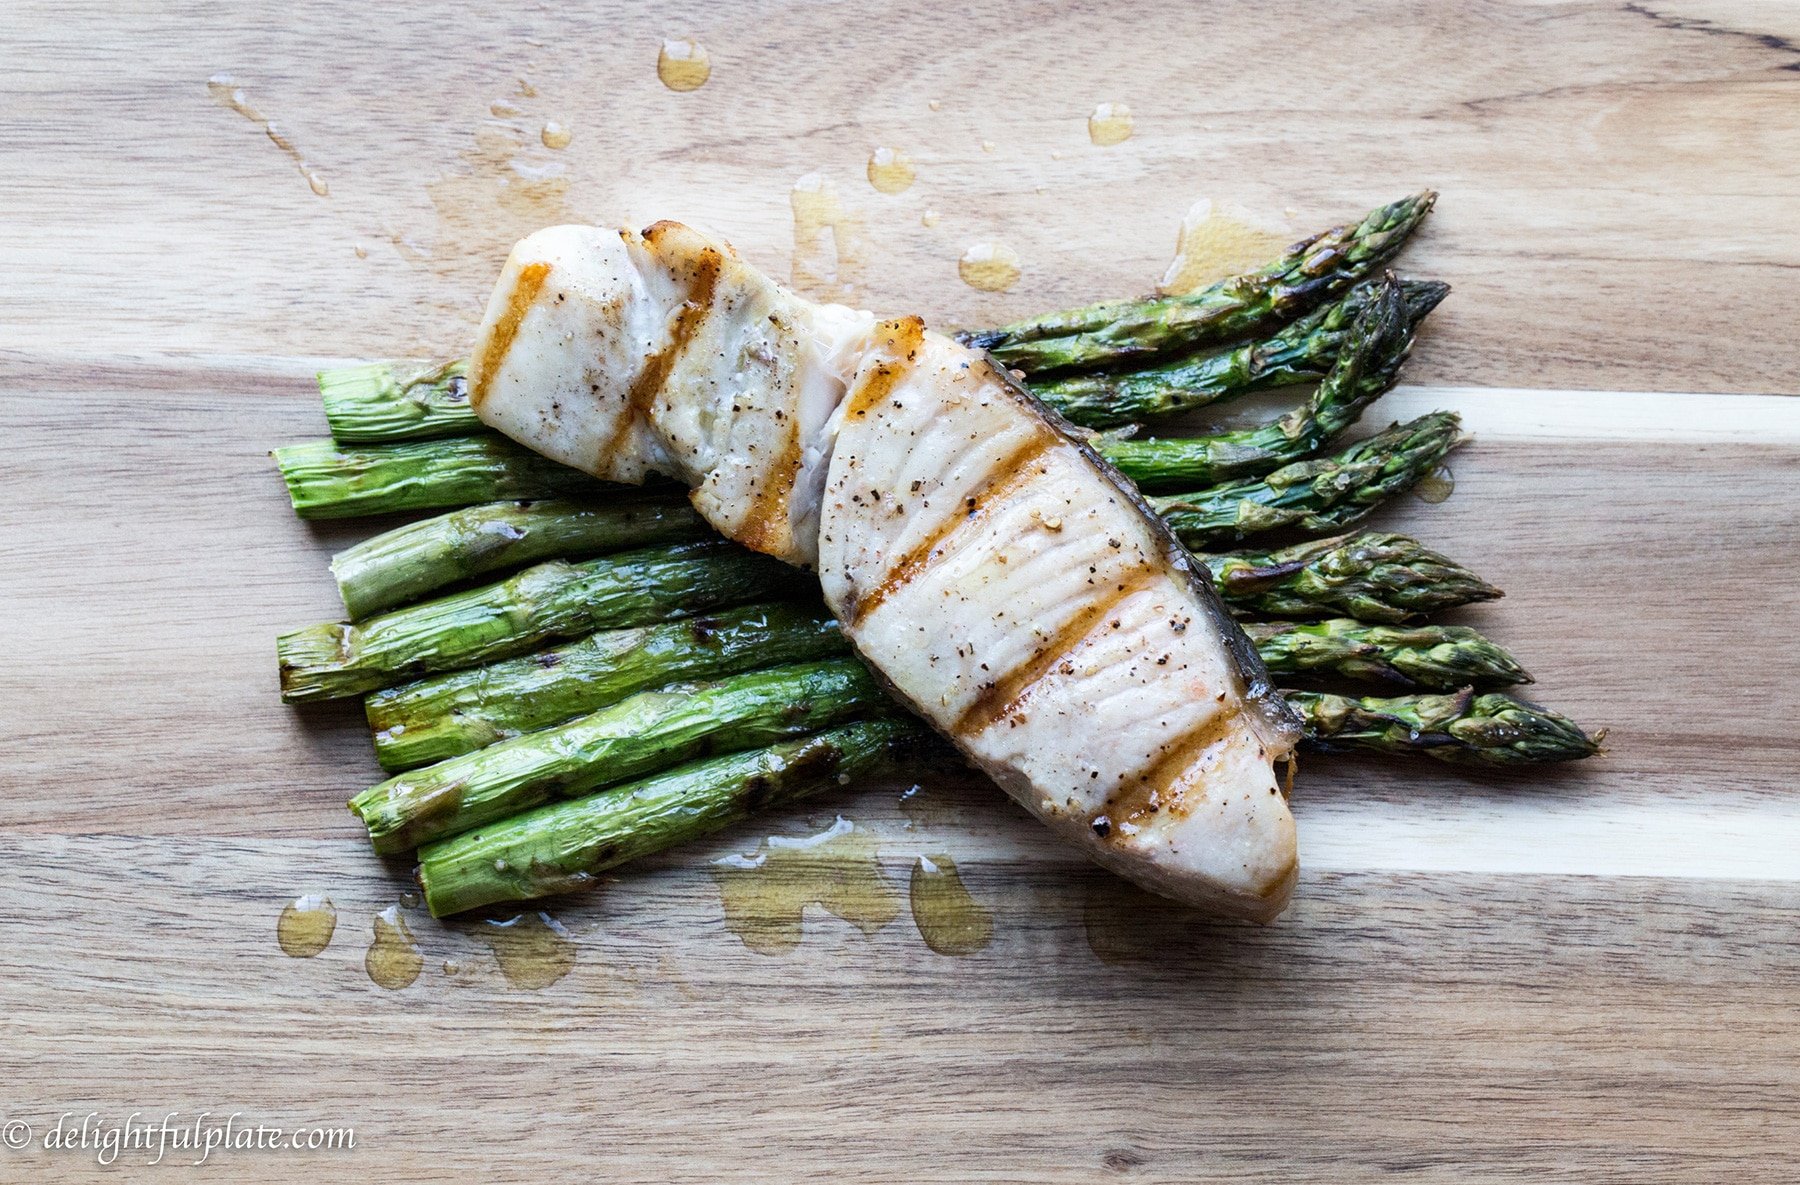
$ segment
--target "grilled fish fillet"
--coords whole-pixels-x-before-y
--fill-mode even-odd
[[[739,259],[728,246],[687,226],[665,222],[638,233],[572,225],[544,230],[517,244],[494,291],[473,357],[469,398],[484,422],[541,453],[606,479],[636,483],[656,473],[687,483],[697,509],[727,537],[819,573],[826,601],[859,652],[895,692],[1040,819],[1105,866],[1152,890],[1221,914],[1269,921],[1286,905],[1296,874],[1294,825],[1274,770],[1298,740],[1298,725],[1203,575],[1129,485],[995,363],[908,317],[891,320],[798,297]]]

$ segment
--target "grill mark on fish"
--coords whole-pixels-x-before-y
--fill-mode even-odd
[[[881,346],[891,355],[888,359],[874,365],[847,399],[845,416],[861,419],[888,398],[898,381],[911,369],[924,333],[924,323],[919,317],[905,317],[882,323],[880,327]]]
[[[791,532],[778,529],[778,524],[785,525],[789,519],[792,493],[803,465],[803,444],[797,399],[789,404],[786,412],[776,411],[775,418],[785,429],[785,436],[778,455],[765,469],[760,483],[751,494],[750,504],[735,535],[739,542],[754,550],[774,552],[784,548],[791,542]],[[780,333],[792,332],[772,315],[770,319]]]
[[[1240,713],[1235,704],[1224,704],[1220,710],[1182,737],[1166,746],[1141,769],[1124,779],[1090,820],[1090,825],[1101,838],[1114,842],[1123,837],[1120,824],[1138,825],[1163,810],[1183,816],[1181,809],[1183,794],[1179,788],[1185,776],[1207,752],[1227,740]],[[1100,819],[1108,820],[1109,827],[1104,830],[1093,826]]]
[[[1147,564],[1128,572],[1103,595],[1097,595],[1018,667],[985,686],[957,720],[951,731],[958,736],[973,736],[1016,712],[1036,685],[1101,626],[1120,603],[1150,586],[1162,573],[1157,567]]]
[[[971,524],[984,520],[992,506],[1006,498],[1030,478],[1032,468],[1040,458],[1060,441],[1049,433],[1035,433],[1031,438],[1000,461],[986,483],[968,500],[975,505],[948,518],[890,568],[875,586],[856,596],[848,614],[852,626],[858,625],[879,606],[920,574],[955,533]]]
[[[468,401],[472,409],[478,410],[486,398],[488,383],[499,368],[514,343],[524,318],[536,300],[551,270],[551,263],[539,261],[527,265],[520,269],[517,280],[509,297],[506,310],[488,337],[478,362],[468,377]]]
[[[699,254],[690,281],[689,296],[675,316],[668,344],[658,353],[648,358],[644,368],[628,390],[625,402],[611,435],[598,451],[595,473],[609,472],[612,461],[634,426],[647,420],[651,403],[663,387],[673,366],[703,318],[711,309],[722,264],[719,251],[709,248]],[[646,240],[654,242],[660,223],[644,232]]]

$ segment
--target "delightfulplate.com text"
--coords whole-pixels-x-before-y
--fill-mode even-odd
[[[99,1165],[108,1166],[122,1160],[152,1166],[167,1162],[203,1165],[216,1153],[253,1151],[270,1152],[300,1152],[355,1149],[355,1133],[351,1127],[315,1126],[284,1127],[247,1120],[240,1111],[224,1114],[207,1111],[189,1116],[176,1110],[159,1116],[136,1111],[120,1120],[93,1113],[64,1112],[40,1134],[29,1121],[12,1117],[0,1123],[0,1145],[17,1153],[36,1145],[49,1152],[74,1151],[89,1153]]]

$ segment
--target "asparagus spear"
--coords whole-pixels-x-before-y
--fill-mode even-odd
[[[993,330],[963,334],[965,343],[991,351],[1005,365],[1033,374],[1124,366],[1265,331],[1315,306],[1379,267],[1396,252],[1432,206],[1436,195],[1429,190],[1374,210],[1360,221],[1304,240],[1260,271],[1227,279],[1198,292],[1184,295],[1108,302],[1046,315]]]
[[[1420,753],[1452,763],[1514,765],[1578,760],[1599,753],[1604,735],[1590,736],[1565,716],[1500,692],[1477,695],[1467,688],[1447,695],[1356,698],[1326,693],[1283,691],[1289,703],[1301,713],[1308,745],[1323,752],[1362,750],[1390,753]]]
[[[1447,452],[1465,442],[1457,414],[1437,411],[1360,441],[1334,456],[1292,463],[1259,479],[1216,487],[1196,493],[1152,497],[1148,501],[1186,544],[1195,545],[1218,540],[1239,540],[1256,533],[1292,527],[1314,533],[1340,529],[1360,521],[1387,499],[1411,487],[1437,467]]]
[[[1340,618],[1313,623],[1249,622],[1243,625],[1268,669],[1276,675],[1328,676],[1428,690],[1451,691],[1473,684],[1500,685],[1531,682],[1530,676],[1506,651],[1476,631],[1467,627],[1428,625],[1408,627],[1367,624]]]
[[[443,509],[497,500],[591,494],[601,488],[595,479],[490,433],[476,436],[340,449],[333,441],[310,442],[276,449],[273,454],[287,487],[293,508],[300,517],[311,519],[342,518],[402,511]]]
[[[367,827],[376,852],[391,853],[488,824],[557,797],[575,797],[722,750],[730,751],[764,745],[864,716],[883,715],[895,710],[892,702],[860,661],[849,657],[747,672],[709,683],[687,684],[639,693],[597,712],[389,779],[355,796],[349,806]]]
[[[1030,382],[1031,392],[1072,422],[1089,428],[1113,428],[1148,418],[1200,408],[1252,391],[1320,380],[1331,367],[1354,323],[1379,287],[1372,281],[1353,287],[1342,299],[1316,310],[1264,340],[1210,350],[1141,370],[1115,374],[1074,374]],[[1449,294],[1448,284],[1403,279],[1400,283],[1408,323],[1414,328]]]
[[[1184,483],[1191,486],[1210,485],[1251,474],[1264,473],[1311,455],[1355,422],[1365,407],[1392,386],[1413,340],[1399,284],[1390,277],[1378,284],[1348,335],[1333,367],[1306,403],[1272,423],[1254,428],[1197,438],[1098,441],[1096,448],[1128,477],[1143,487]]]
[[[848,644],[823,608],[802,603],[761,604],[637,628],[602,632],[562,647],[469,670],[453,672],[374,693],[364,703],[380,763],[385,770],[396,771],[448,759],[521,734],[536,731],[614,703],[636,692],[681,680],[712,679],[763,666],[820,659],[848,652]]]
[[[416,873],[431,913],[440,917],[489,904],[547,896],[591,886],[600,872],[729,826],[762,809],[783,805],[886,769],[931,744],[928,733],[914,723],[900,720],[863,721],[797,740],[693,764],[575,800],[542,806],[483,828],[425,846]]]
[[[796,571],[776,561],[715,540],[629,552],[576,564],[554,560],[525,570],[504,581],[384,613],[357,624],[325,623],[285,634],[277,640],[283,700],[293,703],[355,695],[436,672],[472,666],[524,653],[547,641],[791,594],[805,585]]]
[[[1374,623],[1401,623],[1462,604],[1499,598],[1503,593],[1461,566],[1404,535],[1381,532],[1363,532],[1303,543],[1271,552],[1196,554],[1212,575],[1215,588],[1233,611],[1277,618],[1304,619],[1343,616]]]
[[[337,554],[330,567],[350,617],[359,619],[476,576],[545,559],[580,559],[621,549],[706,538],[712,531],[684,497],[670,492],[639,496],[632,492],[603,500],[498,502],[459,510],[379,534]]]
[[[1288,465],[1262,479],[1190,494],[1150,499],[1188,539],[1226,537],[1296,525],[1315,532],[1354,524],[1382,500],[1412,485],[1436,463],[1425,463],[1435,447],[1438,457],[1462,442],[1453,413],[1437,413],[1361,442],[1337,457]],[[600,494],[610,487],[573,470],[544,460],[495,435],[367,448],[361,454],[406,453],[361,471],[355,494],[340,494],[309,482],[307,517],[338,517],[391,510],[441,508],[512,499],[554,499],[573,493]],[[1124,459],[1137,473],[1165,475],[1208,464],[1205,443],[1193,448],[1183,439],[1101,443],[1101,451]],[[540,519],[544,530],[576,528]],[[1221,448],[1214,459],[1228,464],[1228,449]]]
[[[483,427],[467,400],[466,359],[443,362],[392,362],[323,371],[317,375],[325,415],[334,439],[341,443],[381,443],[470,434]]]

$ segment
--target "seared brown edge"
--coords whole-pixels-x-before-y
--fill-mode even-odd
[[[472,409],[479,409],[487,394],[487,385],[505,358],[515,340],[523,319],[540,292],[552,267],[548,262],[538,261],[522,266],[509,298],[506,310],[488,337],[477,364],[468,376],[468,400]]]
[[[692,336],[701,319],[710,311],[723,263],[722,256],[716,248],[708,246],[700,251],[692,273],[688,278],[688,295],[670,328],[670,340],[663,350],[650,357],[627,393],[624,407],[615,422],[614,432],[598,451],[593,472],[608,473],[614,456],[634,426],[646,418],[652,401],[662,388],[674,363]],[[677,228],[680,224],[665,221],[652,224],[641,236],[651,244],[669,228]]]

